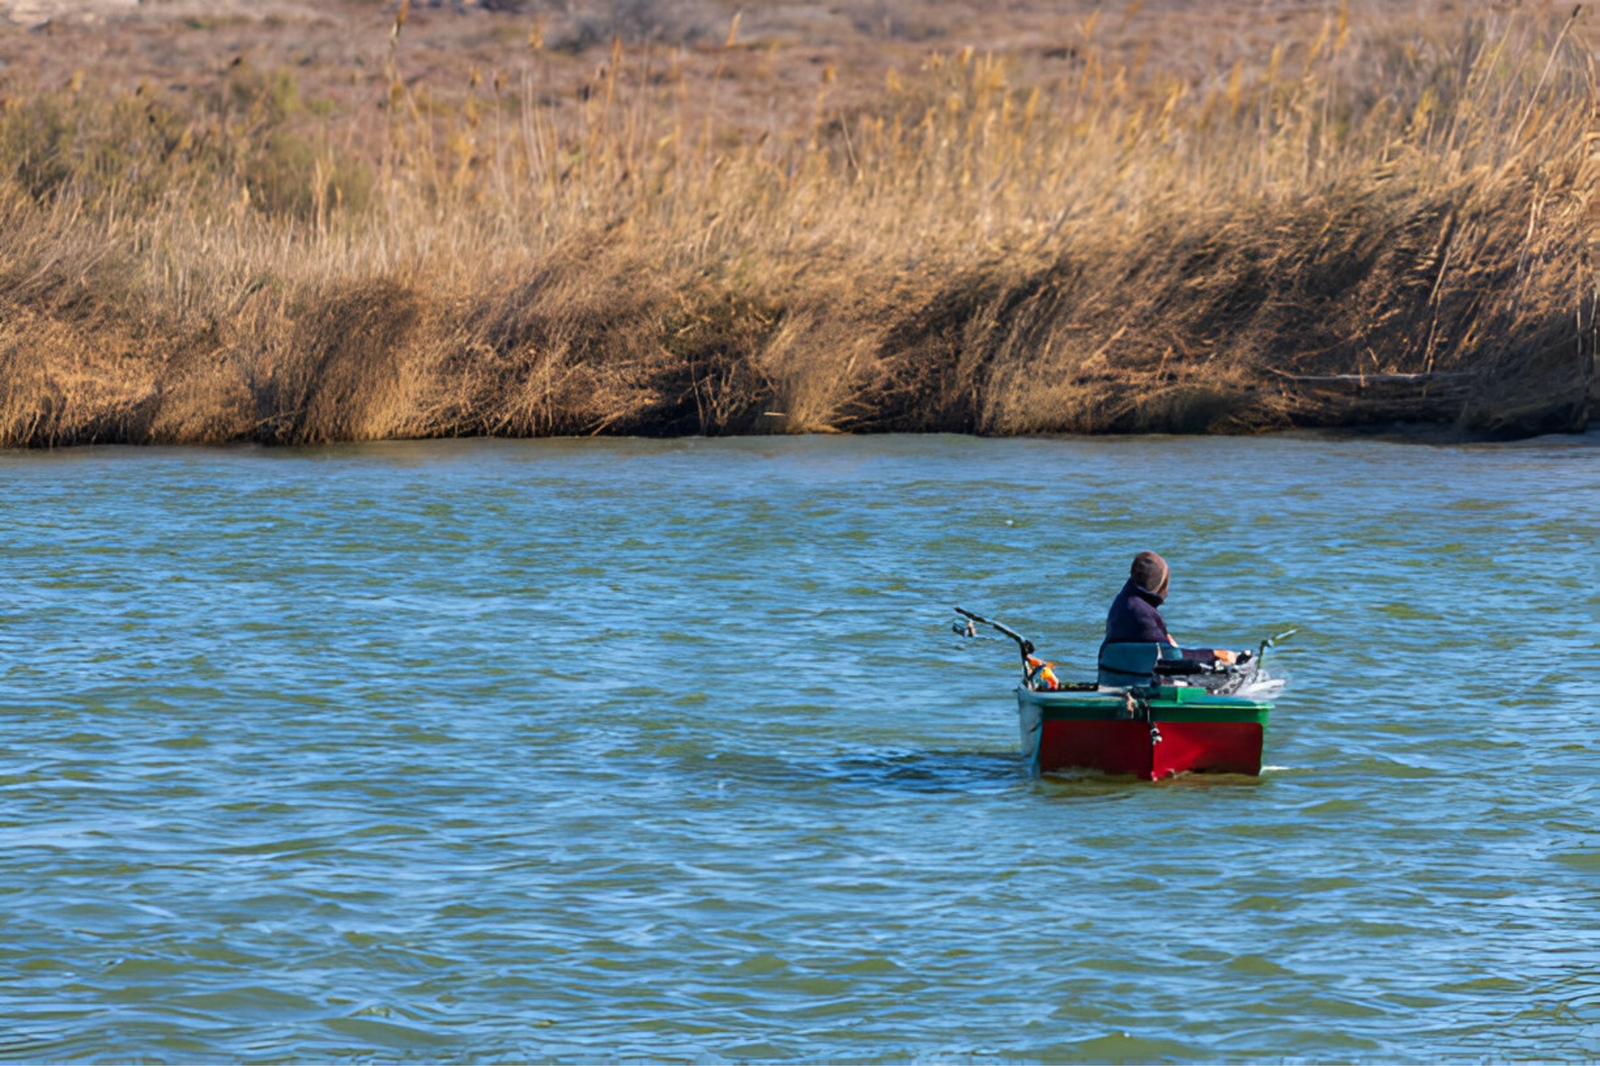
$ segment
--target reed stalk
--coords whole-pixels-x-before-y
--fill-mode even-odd
[[[1162,61],[1104,42],[1116,29],[1086,17],[1054,77],[1020,54],[946,50],[842,85],[832,64],[810,72],[809,104],[755,120],[732,111],[725,79],[757,61],[811,69],[735,25],[706,51],[711,79],[686,71],[683,51],[613,40],[599,69],[573,91],[535,33],[512,70],[464,75],[444,92],[408,70],[408,4],[392,17],[381,109],[328,106],[303,95],[292,73],[239,61],[197,92],[83,87],[7,92],[0,122],[0,446],[253,440],[278,443],[453,435],[644,434],[920,430],[982,432],[1241,431],[1407,419],[1510,435],[1587,426],[1594,383],[1597,105],[1594,55],[1582,14],[1532,6],[1468,17],[1364,3],[1258,55],[1226,56],[1215,41],[1165,42]]]

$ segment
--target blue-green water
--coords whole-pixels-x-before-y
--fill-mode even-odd
[[[1600,436],[1506,446],[1437,446],[1323,439],[1023,441],[922,438],[392,444],[307,451],[98,450],[0,456],[0,1058],[28,1060],[799,1060],[1594,1059],[1600,1056],[1600,829],[1596,829]],[[1261,779],[1028,779],[1018,771],[1012,646],[950,633],[954,602],[1011,622],[1065,666],[1087,663],[1130,556],[1148,546],[1174,566],[1167,620],[1181,640],[1239,646],[1293,624]]]

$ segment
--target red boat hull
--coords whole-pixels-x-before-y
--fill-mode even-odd
[[[1153,781],[1184,772],[1225,773],[1259,775],[1264,737],[1264,727],[1256,722],[1157,722],[1159,741],[1153,741],[1150,723],[1137,720],[1057,720],[1042,721],[1037,752],[1038,772],[1077,768],[1097,769],[1109,774],[1132,775]]]

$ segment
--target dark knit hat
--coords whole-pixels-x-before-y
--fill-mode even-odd
[[[1149,551],[1142,551],[1134,558],[1131,568],[1130,575],[1136,584],[1144,590],[1163,600],[1167,594],[1170,574],[1168,564],[1159,554]]]

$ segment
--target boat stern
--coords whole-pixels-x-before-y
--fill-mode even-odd
[[[1188,772],[1259,775],[1266,724],[1272,705],[1239,697],[1214,695],[1197,686],[1160,686],[1129,689],[1102,688],[1093,691],[1051,692],[1017,688],[1024,765],[1034,774],[1081,767],[1153,780]]]

